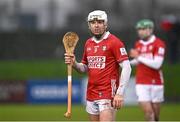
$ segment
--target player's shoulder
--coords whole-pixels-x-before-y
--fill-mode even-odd
[[[122,40],[113,34],[110,34],[108,38],[109,38],[110,42],[113,44],[119,44],[124,45],[124,44],[123,40]]]
[[[156,45],[165,47],[165,42],[161,39],[158,37],[156,37],[155,42]]]
[[[110,39],[113,41],[123,41],[115,35],[114,34],[110,34],[109,36],[109,40]]]
[[[93,40],[91,39],[94,37],[91,37],[87,39],[86,42],[87,43],[88,43]]]
[[[135,41],[135,46],[140,46],[141,44],[141,40],[139,39]]]
[[[164,43],[164,41],[158,37],[156,37],[156,42],[159,43]]]
[[[85,45],[87,45],[91,43],[92,41],[92,37],[88,39],[87,39],[85,43]]]

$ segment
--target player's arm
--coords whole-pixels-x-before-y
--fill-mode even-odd
[[[119,64],[122,69],[121,72],[120,80],[120,84],[117,90],[116,94],[121,95],[123,96],[125,91],[125,89],[127,85],[130,78],[131,70],[132,70],[131,67],[129,60],[125,60],[120,63]]]
[[[87,65],[82,63],[78,63],[76,60],[73,65],[73,68],[77,71],[83,73],[87,72],[88,70],[88,69]]]
[[[149,59],[145,57],[139,56],[137,58],[138,61],[144,64],[149,67],[150,67],[154,69],[158,69],[162,66],[164,58],[161,56],[154,56],[154,58],[153,59]]]
[[[132,65],[136,65],[140,62],[136,59],[132,59],[131,61],[130,59],[130,64]]]
[[[139,55],[138,51],[135,49],[131,49],[129,53],[129,56],[133,58],[134,59],[130,60],[130,64],[132,65],[136,65],[140,62],[135,58],[132,56],[134,55]]]
[[[112,104],[115,109],[119,109],[123,106],[124,100],[124,94],[125,88],[129,80],[131,72],[131,68],[130,63],[128,59],[127,53],[124,45],[121,41],[117,40],[119,41],[112,41],[112,51],[115,57],[121,68],[121,72],[120,81],[119,81],[120,83],[115,95],[113,99],[113,100]]]
[[[114,96],[113,103],[113,107],[117,109],[119,109],[123,106],[124,100],[124,95],[125,89],[128,83],[130,76],[131,72],[131,68],[129,60],[125,60],[120,63],[119,64],[122,69],[121,74],[120,80],[120,84],[116,92],[116,95]]]
[[[75,70],[82,73],[87,72],[87,69],[88,71],[87,65],[83,64],[84,63],[79,63],[77,62],[74,54],[68,54],[66,53],[64,54],[65,58],[65,63],[67,64],[71,64]]]
[[[130,56],[139,62],[142,63],[147,66],[154,69],[159,69],[161,67],[164,60],[164,55],[165,51],[163,50],[166,50],[162,47],[159,47],[157,50],[156,55],[151,59],[143,56],[139,54],[137,50],[135,49],[131,50],[130,55]]]

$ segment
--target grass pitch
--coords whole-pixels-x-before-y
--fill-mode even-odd
[[[66,111],[66,105],[26,105],[16,104],[18,105],[13,104],[9,105],[10,104],[1,104],[0,107],[0,121],[86,121],[88,120],[88,116],[85,110],[85,106],[81,105],[73,105],[72,110],[72,115],[71,119],[67,119],[63,116]],[[144,120],[142,111],[140,110],[138,106],[124,106],[123,109],[118,111],[117,114],[117,119],[115,120],[122,121],[142,121]],[[180,109],[180,104],[163,104],[162,106],[160,118],[161,121],[180,121],[180,115],[179,117]]]
[[[67,77],[67,68],[65,64],[63,59],[61,60],[51,59],[53,60],[1,60],[0,63],[0,80],[20,80],[39,79],[63,79]],[[163,66],[163,70],[165,82],[165,96],[168,96],[166,97],[176,99],[176,97],[179,97],[180,91],[179,87],[180,85],[180,79],[179,75],[180,69],[180,63],[172,65],[165,63]],[[83,74],[80,74],[73,70],[73,78],[81,78],[87,75]],[[132,76],[134,75],[134,67],[133,69]]]

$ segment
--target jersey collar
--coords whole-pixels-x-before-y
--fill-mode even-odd
[[[92,41],[97,42],[95,43],[99,43],[105,39],[107,39],[110,34],[110,32],[108,31],[104,33],[102,39],[98,40],[94,37],[92,37]]]
[[[147,45],[154,42],[156,37],[154,36],[156,35],[152,35],[148,41],[140,40],[140,43],[144,44],[142,45]]]

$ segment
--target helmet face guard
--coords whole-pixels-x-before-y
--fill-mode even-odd
[[[154,28],[154,24],[151,20],[147,19],[142,19],[144,20],[139,20],[141,21],[137,22],[136,27],[136,29],[141,29],[152,28],[153,29]]]
[[[105,11],[97,10],[90,12],[87,19],[88,22],[96,20],[103,20],[106,24],[108,20],[107,18],[107,15]]]

